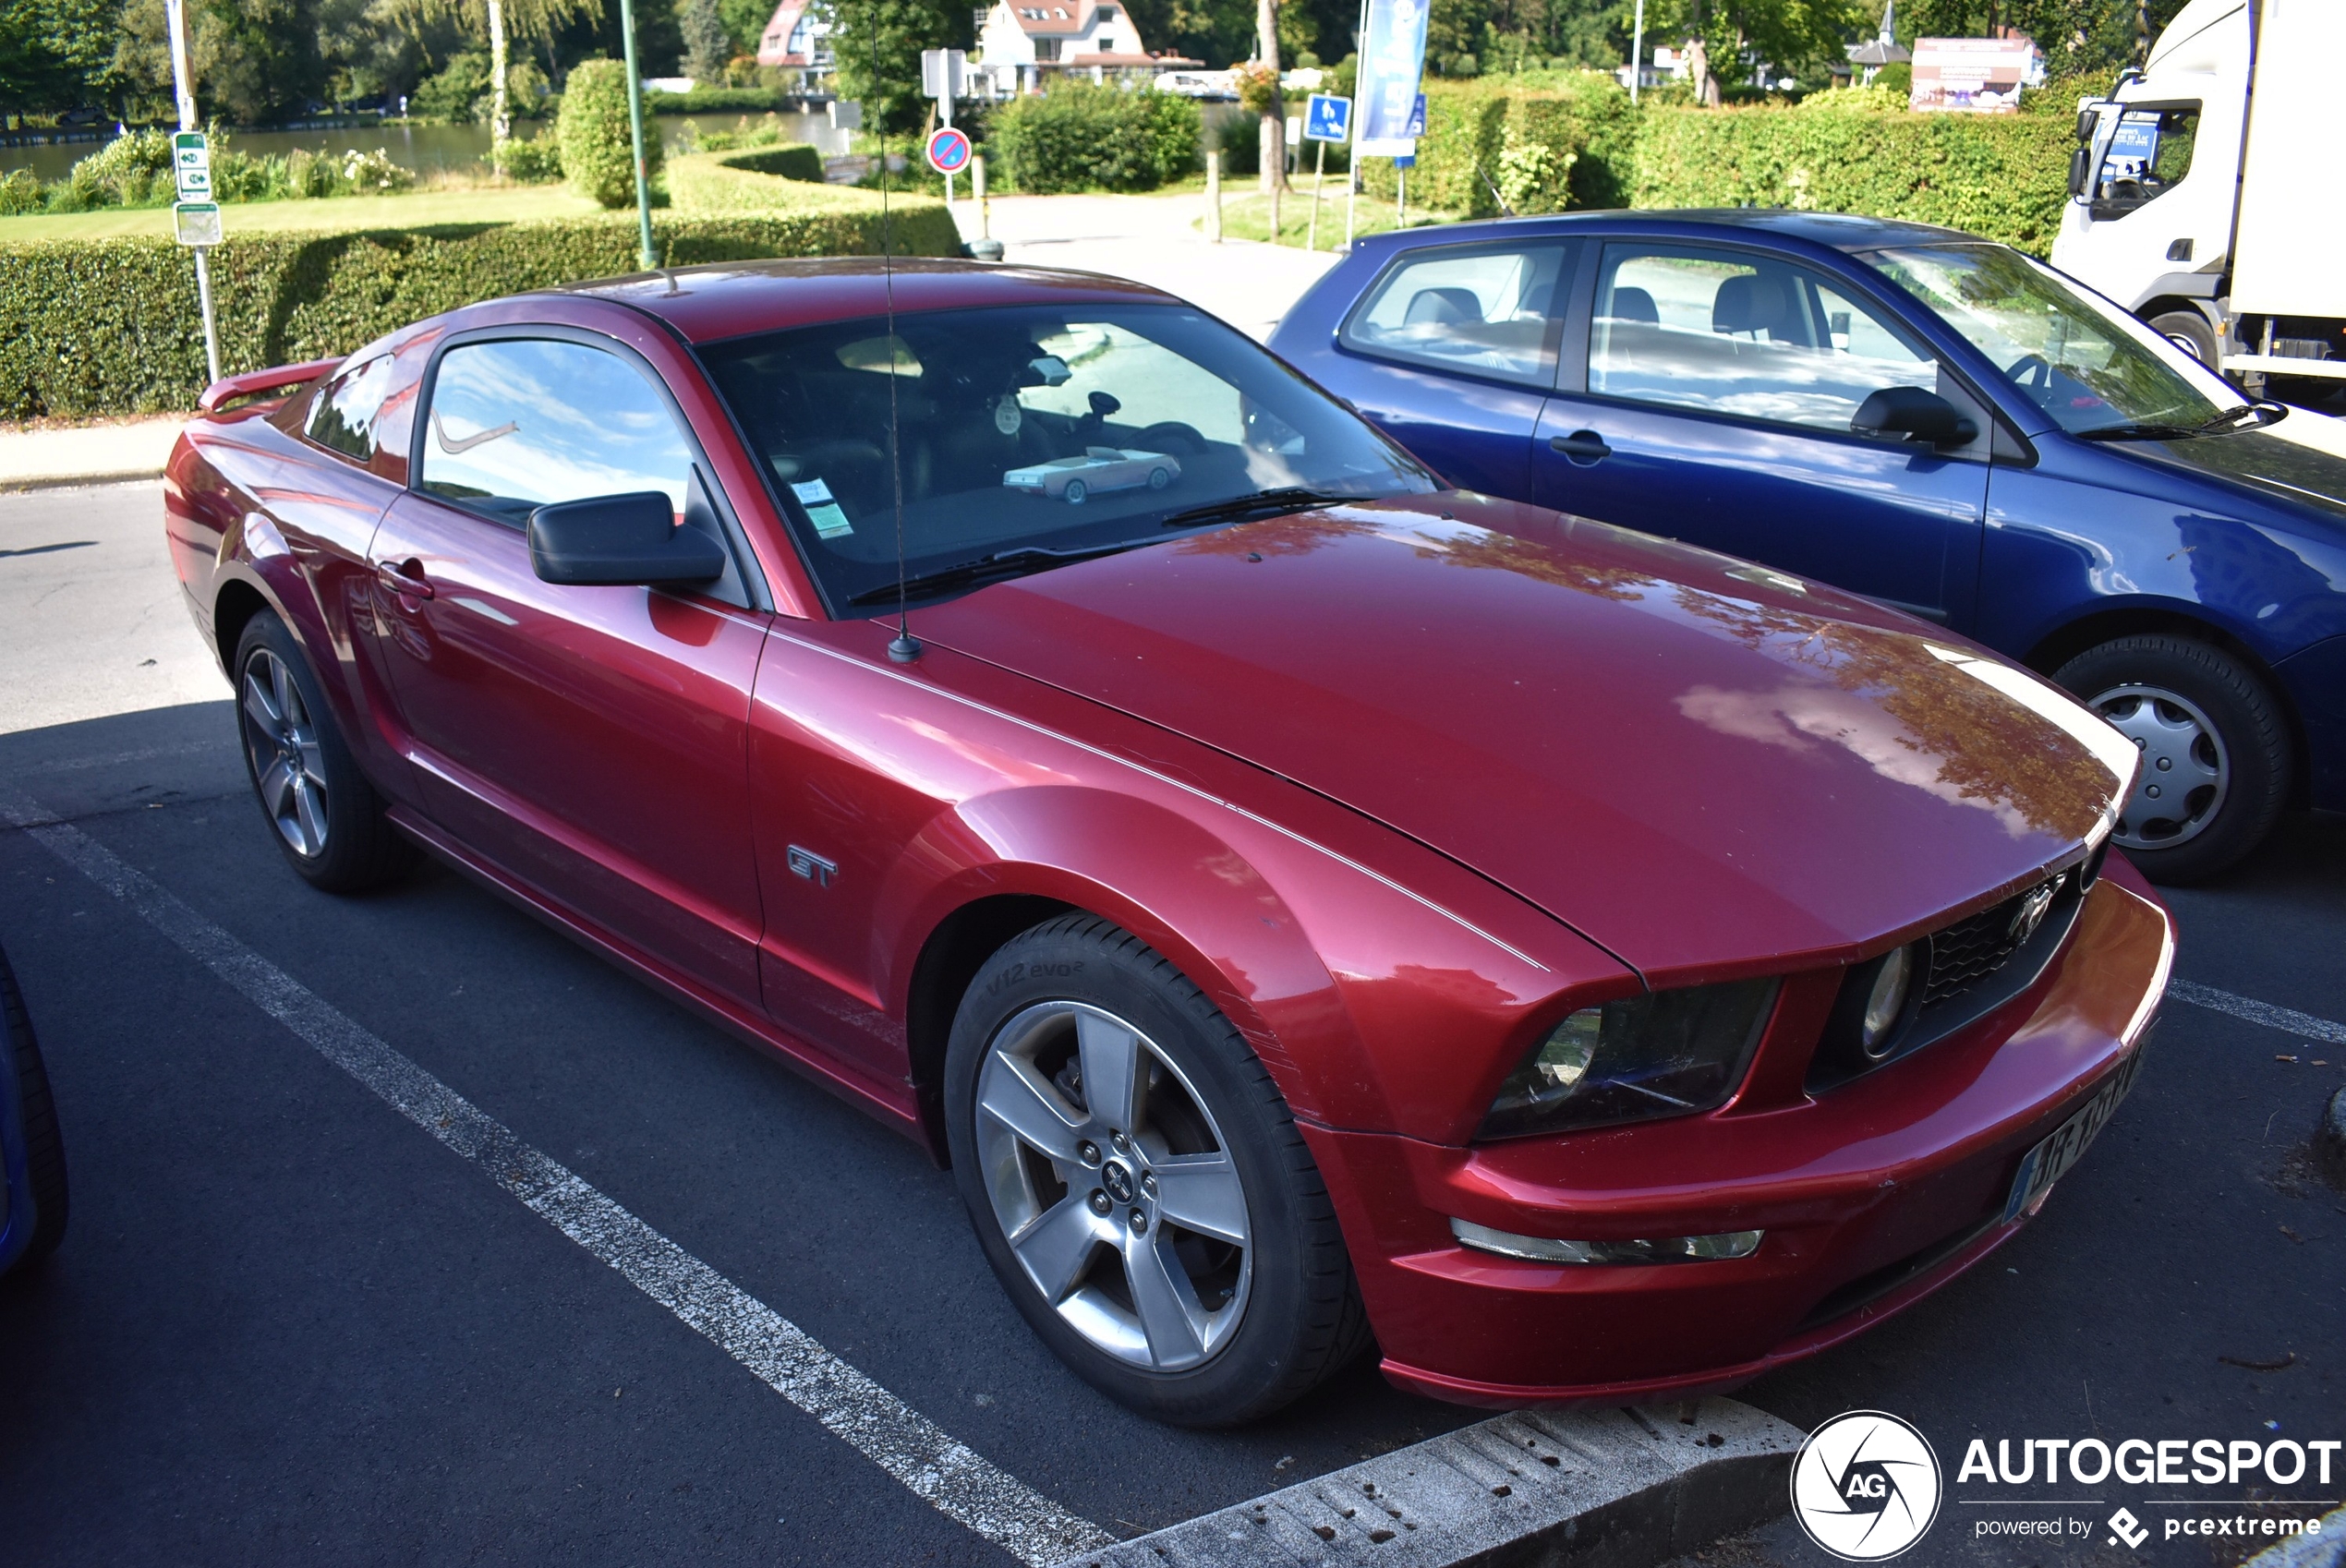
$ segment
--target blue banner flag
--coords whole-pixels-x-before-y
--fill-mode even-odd
[[[1357,90],[1360,102],[1360,133],[1355,151],[1367,156],[1413,155],[1415,137],[1410,134],[1412,118],[1421,120],[1420,81],[1422,70],[1428,10],[1426,0],[1369,0]]]

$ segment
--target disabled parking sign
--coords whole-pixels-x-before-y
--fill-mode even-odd
[[[942,127],[933,133],[926,143],[925,157],[931,167],[938,173],[949,175],[962,172],[970,163],[973,149],[965,132],[951,127]]]
[[[1351,100],[1346,97],[1315,93],[1309,96],[1303,133],[1304,139],[1316,141],[1342,143],[1349,139]]]

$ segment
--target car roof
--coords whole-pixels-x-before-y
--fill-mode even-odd
[[[1178,303],[1174,297],[1141,283],[1088,272],[928,258],[903,258],[885,268],[877,257],[832,258],[710,263],[565,285],[556,292],[614,299],[664,319],[694,344],[793,327],[883,316],[891,308],[900,313],[1001,305],[1086,306]]]
[[[1436,235],[1468,228],[1495,235],[1530,230],[1539,232],[1651,233],[1660,231],[1736,231],[1792,238],[1850,253],[1890,246],[1977,240],[1977,236],[1940,225],[1853,214],[1758,208],[1602,210],[1540,217],[1496,219],[1434,229],[1416,229],[1387,236],[1404,245],[1424,243]]]

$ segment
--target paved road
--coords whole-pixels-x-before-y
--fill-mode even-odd
[[[343,1071],[41,839],[0,826],[0,927],[46,1042],[72,1162],[75,1210],[67,1245],[43,1272],[0,1288],[0,1511],[9,1563],[255,1561],[995,1562],[1008,1555],[935,1510]],[[455,1092],[1056,1505],[1120,1536],[1159,1526],[1476,1417],[1394,1392],[1362,1366],[1284,1418],[1233,1435],[1158,1429],[1100,1399],[1041,1352],[989,1277],[949,1182],[919,1152],[444,869],[366,899],[313,895],[285,871],[245,790],[224,699],[168,705],[9,727],[0,737],[0,801],[31,802]],[[2302,1156],[2317,1102],[2346,1079],[2346,1047],[2317,1047],[2205,1007],[2171,1005],[2134,1096],[2036,1224],[1987,1266],[1881,1331],[1745,1391],[1747,1401],[1804,1427],[1852,1406],[1887,1408],[1919,1423],[1952,1465],[1970,1436],[2243,1436],[2333,1429],[2346,1402],[2346,1200],[2308,1178]],[[2346,822],[2300,819],[2231,884],[2179,897],[2184,978],[2334,1019],[2346,1017]],[[37,638],[107,644],[108,618],[142,598],[103,574],[42,589],[47,622],[15,613],[47,555],[0,555],[0,669],[22,669]],[[87,537],[152,504],[142,488],[35,496],[0,503],[0,551]],[[2098,1559],[2099,1545],[1976,1549],[1954,1504],[1911,1561],[2027,1564]],[[1732,1549],[1758,1562],[1821,1563],[1786,1527]],[[2206,1549],[2151,1545],[2151,1561],[2201,1562]]]

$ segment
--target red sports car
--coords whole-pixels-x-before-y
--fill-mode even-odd
[[[927,261],[853,260],[690,269],[490,302],[423,321],[347,357],[221,382],[170,461],[166,527],[195,619],[231,677],[258,800],[295,871],[328,891],[393,877],[421,844],[949,1159],[987,1257],[1038,1334],[1101,1390],[1169,1421],[1235,1423],[1290,1402],[1370,1343],[1401,1385],[1466,1403],[1624,1401],[1728,1386],[1877,1323],[1978,1261],[2034,1212],[2132,1081],[2172,955],[2168,915],[2106,842],[2136,762],[2131,745],[2047,682],[1928,625],[1787,575],[1605,525],[1445,488],[1411,457],[1238,332],[1170,296],[1098,276]],[[1001,476],[1101,447],[1172,455],[1182,483],[1039,508]]]

